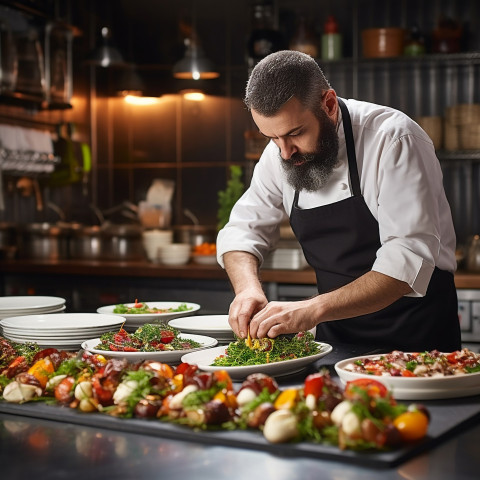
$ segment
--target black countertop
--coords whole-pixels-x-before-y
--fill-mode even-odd
[[[440,436],[411,451],[406,460],[395,466],[376,464],[349,458],[350,451],[343,457],[336,452],[332,458],[312,458],[297,453],[294,448],[284,444],[278,451],[254,447],[230,446],[217,441],[201,441],[196,433],[183,429],[180,437],[147,430],[125,428],[127,420],[108,418],[108,422],[103,425],[99,415],[86,414],[83,419],[73,411],[69,412],[56,407],[32,404],[8,407],[3,403],[0,409],[0,477],[10,480],[31,478],[42,479],[118,479],[193,478],[200,479],[223,478],[243,480],[248,477],[280,480],[302,478],[342,480],[374,479],[477,479],[480,471],[480,457],[478,453],[480,397],[465,398],[431,402],[433,418],[437,417],[434,429],[443,424],[448,415],[466,417],[463,422]],[[331,370],[335,362],[346,357],[366,354],[369,350],[358,347],[334,345],[334,351],[315,364],[315,368],[325,366]],[[282,387],[300,383],[307,372],[277,379]],[[49,419],[41,418],[42,408],[54,412]],[[438,412],[445,412],[445,418],[438,419]]]

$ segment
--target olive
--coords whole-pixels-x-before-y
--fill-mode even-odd
[[[320,411],[314,410],[312,416],[313,414],[313,423],[315,427],[319,430],[321,430],[326,427],[330,425],[332,425],[332,423],[329,412],[327,411]]]
[[[147,399],[141,399],[137,404],[134,409],[134,413],[135,417],[146,418],[151,418],[155,417],[159,409],[159,405],[148,401]]]

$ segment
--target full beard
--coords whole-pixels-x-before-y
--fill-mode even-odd
[[[317,191],[327,183],[334,169],[338,164],[338,159],[339,141],[336,129],[336,125],[332,122],[324,111],[321,110],[315,114],[320,124],[320,135],[317,141],[315,152],[302,154],[298,153],[294,153],[289,160],[282,159],[279,152],[281,164],[287,176],[287,181],[295,190],[299,191],[304,190],[310,192]]]

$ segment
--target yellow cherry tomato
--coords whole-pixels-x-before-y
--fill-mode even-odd
[[[394,419],[393,423],[399,432],[403,440],[407,442],[419,440],[427,434],[429,420],[427,416],[423,413],[419,411],[409,411],[399,415],[399,416]]]
[[[283,409],[289,409],[293,408],[296,404],[298,400],[298,390],[294,388],[283,390],[280,394],[276,399],[274,403],[274,407],[278,410]]]
[[[54,367],[49,357],[45,357],[37,361],[32,365],[28,371],[28,374],[33,375],[39,382],[42,388],[46,388],[45,387],[48,381],[49,375],[54,372]]]

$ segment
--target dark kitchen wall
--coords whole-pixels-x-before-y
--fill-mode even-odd
[[[168,178],[176,181],[173,222],[184,223],[183,209],[188,208],[198,215],[202,223],[215,223],[217,191],[224,187],[232,164],[241,165],[246,173],[246,183],[256,158],[246,150],[245,137],[254,127],[241,101],[248,73],[246,44],[252,28],[252,2],[247,0],[191,0],[156,2],[145,0],[125,0],[114,3],[112,26],[115,39],[128,59],[136,64],[150,94],[162,96],[158,105],[150,107],[128,107],[114,94],[119,78],[118,72],[96,69],[97,84],[92,86],[98,98],[92,103],[96,121],[98,175],[97,180],[98,203],[103,207],[115,204],[126,198],[136,203],[142,200],[152,178]],[[480,21],[480,2],[472,0],[457,2],[450,0],[338,0],[334,1],[278,0],[274,2],[277,25],[287,44],[291,40],[301,15],[308,20],[320,51],[320,40],[327,17],[333,14],[337,20],[343,43],[341,60],[318,60],[339,95],[394,106],[415,118],[426,116],[444,117],[447,108],[463,103],[480,103],[479,79]],[[440,146],[439,157],[445,172],[445,184],[452,207],[459,239],[463,242],[473,232],[480,231],[480,216],[476,215],[479,195],[476,179],[478,175],[477,154],[471,151],[465,156],[453,154]],[[206,53],[222,73],[218,79],[204,81],[202,87],[209,94],[204,102],[192,104],[176,93],[193,82],[173,81],[170,68],[182,54],[181,22],[190,22],[193,16],[196,20],[196,27]],[[425,46],[425,56],[366,60],[363,55],[362,30],[367,28],[403,27],[407,32],[415,26],[420,30]],[[444,24],[458,26],[461,31],[458,50],[435,51],[434,36],[443,18]]]
[[[86,199],[79,184],[53,190],[48,193],[55,202],[64,206],[68,217],[92,222],[92,211],[80,218],[90,202],[105,210],[127,201],[137,204],[144,199],[153,178],[174,179],[173,222],[178,224],[189,223],[183,212],[189,208],[205,224],[216,224],[217,191],[226,187],[231,165],[240,165],[244,170],[246,184],[257,157],[248,139],[256,140],[254,126],[241,101],[248,76],[247,43],[252,27],[252,0],[69,0],[65,2],[33,0],[19,3],[53,6],[57,3],[70,6],[70,18],[82,33],[74,40],[74,111],[36,113],[54,124],[58,118],[75,121],[78,137],[92,144],[93,167]],[[339,95],[390,105],[403,110],[411,116],[445,116],[446,108],[465,103],[480,103],[478,84],[480,79],[480,1],[470,0],[275,0],[275,23],[288,45],[302,16],[307,19],[319,51],[323,27],[329,15],[335,15],[343,42],[341,60],[317,59]],[[460,239],[480,231],[478,165],[478,150],[466,152],[446,151],[443,144],[438,152],[445,174],[445,182]],[[144,94],[158,97],[157,104],[145,106],[129,106],[117,92],[123,88],[125,69],[87,66],[84,62],[90,50],[99,44],[101,26],[111,27],[113,41],[128,62],[132,64],[144,85]],[[426,54],[420,57],[401,57],[390,59],[364,59],[362,49],[362,29],[397,26],[410,30],[416,23],[424,39]],[[183,32],[193,21],[206,54],[218,68],[220,78],[198,82],[172,79],[172,66],[184,53]],[[442,19],[461,27],[461,36],[457,52],[434,52],[434,34]],[[178,91],[198,85],[207,95],[203,102],[186,101]]]

